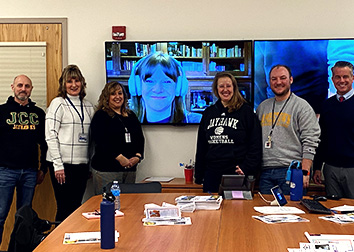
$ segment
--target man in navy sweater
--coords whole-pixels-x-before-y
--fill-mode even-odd
[[[352,87],[353,81],[353,65],[345,61],[338,61],[332,68],[332,80],[337,91],[337,94],[331,97],[324,103],[319,122],[321,129],[321,141],[314,160],[314,174],[313,179],[316,184],[321,184],[321,172],[322,164],[324,163],[323,171],[325,180],[326,194],[332,196],[350,198],[354,198],[354,118],[352,114],[354,110],[354,91]]]
[[[36,183],[41,183],[47,170],[45,158],[47,149],[44,127],[45,123],[45,114],[43,110],[35,105],[29,98],[33,88],[31,80],[26,75],[18,75],[11,86],[15,96],[10,96],[5,104],[0,105],[0,203],[0,242],[1,244],[4,224],[10,208],[13,198],[14,191],[16,186],[17,198],[16,205],[18,209],[25,205],[31,205],[34,194]],[[38,157],[38,146],[40,146],[41,152],[41,169],[38,171],[39,162]]]

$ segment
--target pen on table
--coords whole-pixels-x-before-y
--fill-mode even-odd
[[[208,193],[210,196],[211,197],[207,200],[214,200],[215,199],[215,195],[213,195],[209,190]]]

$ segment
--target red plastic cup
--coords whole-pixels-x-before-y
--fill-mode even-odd
[[[185,182],[188,183],[193,183],[193,173],[194,169],[190,168],[191,169],[185,168],[184,170],[185,178]]]

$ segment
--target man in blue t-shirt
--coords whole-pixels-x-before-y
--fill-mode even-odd
[[[314,174],[313,179],[316,184],[321,184],[321,172],[322,164],[324,163],[323,171],[325,180],[326,194],[332,196],[350,198],[354,198],[354,117],[351,115],[354,110],[354,99],[353,97],[354,91],[352,87],[353,81],[353,65],[345,61],[338,61],[332,68],[332,80],[337,91],[337,94],[331,97],[324,103],[319,122],[321,129],[321,141],[314,160]]]

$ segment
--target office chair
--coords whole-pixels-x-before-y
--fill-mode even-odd
[[[122,194],[133,193],[161,193],[162,189],[161,183],[159,182],[150,182],[146,183],[121,183],[119,184],[120,188]],[[110,190],[112,183],[113,182],[109,182],[105,187],[108,191]]]

